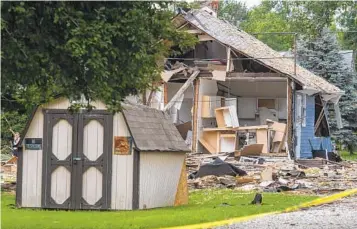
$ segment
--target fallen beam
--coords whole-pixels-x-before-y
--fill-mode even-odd
[[[189,86],[194,80],[200,72],[199,70],[195,70],[192,74],[187,80],[184,84],[172,98],[169,103],[165,106],[163,110],[164,112],[171,108],[174,104],[187,89]]]
[[[205,34],[203,35],[198,35],[199,41],[211,41],[215,39],[210,36]]]
[[[186,30],[187,33],[194,34],[199,34],[204,33],[200,30],[196,29],[189,29],[191,30]]]

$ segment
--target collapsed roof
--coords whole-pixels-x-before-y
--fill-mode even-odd
[[[254,58],[255,61],[279,73],[284,74],[291,78],[303,86],[304,89],[309,89],[326,94],[343,94],[342,90],[304,68],[296,64],[296,76],[294,72],[295,63],[291,59],[283,58],[281,54],[268,46],[253,36],[243,31],[223,20],[216,18],[206,11],[201,9],[195,9],[197,10],[192,10],[187,13],[182,13],[178,15],[173,19],[173,23],[179,28],[188,23],[210,36],[219,42],[229,47],[235,51],[250,58]]]

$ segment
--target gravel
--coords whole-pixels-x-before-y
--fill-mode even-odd
[[[357,196],[354,196],[340,200],[336,202],[315,207],[295,212],[267,216],[253,220],[235,224],[228,226],[217,227],[217,229],[248,229],[252,228],[257,229],[263,228],[266,229],[285,229],[289,228],[298,229],[352,229],[357,228]]]

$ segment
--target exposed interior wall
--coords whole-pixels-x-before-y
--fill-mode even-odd
[[[194,94],[193,93],[193,85],[188,87],[184,94],[182,102],[177,100],[170,110],[170,114],[174,123],[176,124],[180,124],[192,121],[192,114],[191,110],[192,110]],[[168,100],[169,102],[182,86],[185,83],[167,83],[168,90],[167,97],[168,95]],[[181,107],[178,111],[177,107]]]
[[[201,59],[226,59],[227,56],[226,47],[222,45],[216,41],[205,41],[207,42],[202,42],[196,45],[195,52],[195,57]]]
[[[174,205],[182,167],[185,157],[185,153],[171,152],[140,152],[140,167],[139,190],[139,209],[144,209],[169,206]]]
[[[237,98],[238,115],[239,121],[241,126],[261,125],[259,116],[258,115],[258,99],[275,99],[275,109],[277,112],[277,117],[280,122],[285,122],[287,115],[287,101],[286,90],[287,86],[286,81],[240,81],[231,80],[222,82],[217,81],[219,90],[218,94],[226,97],[233,98]],[[254,110],[256,114],[254,117]]]
[[[26,150],[23,144],[23,151],[22,155],[23,159],[23,164],[17,166],[22,166],[22,186],[21,207],[41,207],[42,183],[42,174],[43,152],[42,150]],[[38,107],[27,132],[23,138],[43,138],[44,118],[43,109],[67,109],[70,105],[70,101],[65,98],[60,98],[50,102],[42,105]],[[94,101],[90,104],[94,106],[98,109],[106,109],[105,105],[101,102],[96,102]]]
[[[272,98],[282,97],[282,98],[286,97],[286,81],[252,81],[244,80],[246,81],[238,80],[228,80],[226,81],[218,81],[218,83],[225,86],[230,88],[229,92],[233,95],[236,95],[242,97],[274,97]],[[227,92],[228,92],[228,88],[224,88]],[[224,87],[219,87],[222,88]]]
[[[133,186],[133,152],[129,155],[113,155],[112,160],[112,178],[111,205],[111,209],[122,210],[132,210]],[[118,136],[129,137],[130,133],[126,124],[122,113],[116,113],[113,118],[113,136]],[[113,145],[113,152],[114,150],[114,143]]]
[[[286,122],[287,114],[287,95],[286,97],[287,86],[286,81],[254,81],[254,82],[243,80],[218,81],[206,79],[200,79],[200,85],[198,109],[199,118],[198,121],[198,140],[203,128],[216,127],[217,125],[215,117],[209,118],[201,118],[203,102],[203,96],[221,96],[225,98],[233,98],[229,104],[233,104],[236,103],[238,117],[240,126],[246,126],[261,125],[261,118],[259,115],[258,101],[261,99],[272,99],[274,103],[274,109],[276,113],[277,121],[282,122]],[[198,144],[197,149],[198,152],[205,152],[205,148]]]
[[[310,141],[314,149],[320,149],[321,143],[323,148],[323,149],[327,149],[330,153],[333,150],[332,146],[331,137],[315,137],[314,131],[315,129],[315,96],[306,96],[306,123],[305,127],[301,122],[296,122],[295,125],[300,125],[301,131],[300,133],[295,132],[296,138],[300,138],[300,152],[298,147],[296,147],[296,154],[302,158],[312,158],[312,151]],[[296,107],[294,108],[297,110],[300,108]],[[295,105],[298,106],[298,104]]]
[[[216,81],[212,80],[204,79],[198,79],[200,80],[199,85],[199,97],[198,106],[197,113],[198,111],[197,130],[197,140],[201,135],[202,129],[205,127],[211,127],[216,126],[216,122],[215,118],[204,118],[206,119],[201,118],[202,110],[203,96],[206,95],[214,96],[217,95],[218,89]],[[198,143],[198,141],[197,142],[192,144],[197,144],[197,152],[202,152],[204,149],[201,144]]]

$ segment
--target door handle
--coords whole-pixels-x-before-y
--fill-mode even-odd
[[[81,158],[79,157],[73,157],[73,160],[74,164],[77,164],[77,161],[81,161]]]

